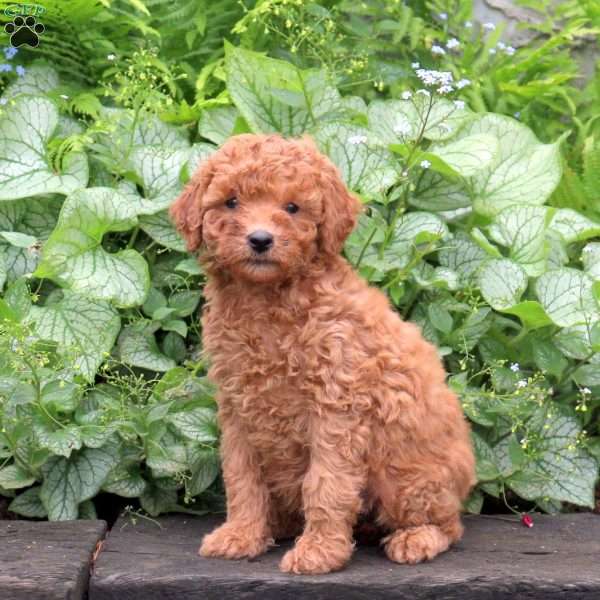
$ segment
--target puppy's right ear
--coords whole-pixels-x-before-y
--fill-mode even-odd
[[[188,251],[192,252],[198,249],[202,242],[202,223],[204,212],[202,205],[202,199],[213,177],[213,168],[209,158],[203,162],[186,185],[182,192],[173,203],[169,210],[171,218],[179,232],[185,240]]]

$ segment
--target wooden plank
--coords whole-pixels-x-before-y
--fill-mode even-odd
[[[202,535],[214,527],[218,519],[171,516],[158,519],[160,526],[140,518],[135,526],[126,519],[119,520],[104,545],[90,583],[90,600],[175,600],[218,599],[303,600],[362,599],[510,600],[526,599],[555,600],[600,600],[600,517],[589,513],[555,516],[536,516],[534,528],[528,529],[510,517],[465,517],[466,535],[453,549],[429,563],[413,566],[390,563],[378,547],[359,547],[347,568],[341,572],[318,576],[297,576],[279,573],[277,564],[290,543],[285,543],[255,560],[228,561],[198,557],[197,551]]]
[[[0,521],[0,600],[81,600],[86,597],[89,577],[89,571],[92,554],[97,544],[105,535],[106,523],[101,521],[36,522],[27,521]]]

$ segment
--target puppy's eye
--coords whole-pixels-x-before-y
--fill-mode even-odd
[[[238,200],[236,197],[232,197],[225,201],[225,206],[230,209],[235,209],[238,205]]]
[[[290,214],[294,214],[298,212],[300,210],[299,209],[298,205],[292,202],[289,202],[285,207],[286,212]]]

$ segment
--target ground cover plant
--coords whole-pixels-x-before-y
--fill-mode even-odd
[[[38,48],[11,48],[6,35],[0,68],[0,495],[11,498],[10,510],[20,515],[58,520],[94,516],[94,498],[102,491],[128,498],[151,516],[172,510],[198,512],[222,506],[214,396],[201,352],[199,314],[204,274],[168,221],[166,209],[199,163],[232,134],[250,131],[313,136],[365,204],[365,212],[343,252],[371,284],[381,287],[404,318],[417,322],[438,347],[473,428],[479,482],[465,508],[478,513],[486,499],[496,499],[516,510],[593,507],[600,455],[600,135],[598,74],[583,82],[576,49],[599,39],[600,16],[593,2],[563,2],[552,13],[545,3],[528,3],[541,14],[528,44],[517,48],[502,39],[502,26],[473,21],[469,1],[423,2],[262,0],[256,3],[137,0],[69,3],[51,0],[40,18],[46,27]]]

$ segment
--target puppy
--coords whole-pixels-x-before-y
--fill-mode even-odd
[[[460,507],[475,481],[474,460],[468,427],[456,397],[445,384],[445,372],[434,347],[423,339],[417,326],[402,321],[379,290],[369,287],[340,255],[343,243],[355,225],[361,205],[346,189],[335,166],[307,139],[283,139],[277,135],[242,135],[233,137],[199,167],[169,213],[191,252],[199,249],[208,278],[202,322],[204,347],[212,362],[208,375],[217,384],[223,470],[227,499],[227,521],[203,539],[200,555],[233,559],[261,555],[279,538],[298,536],[294,547],[285,554],[279,567],[285,572],[315,574],[341,569],[354,551],[353,528],[360,515],[370,515],[387,534],[382,540],[387,556],[393,561],[410,564],[433,558],[461,537]]]

